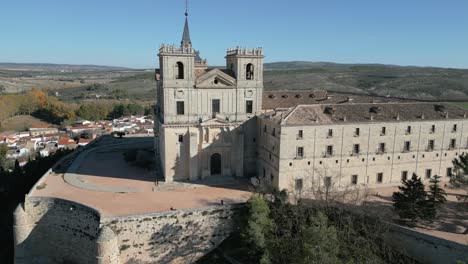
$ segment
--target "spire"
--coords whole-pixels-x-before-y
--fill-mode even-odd
[[[186,0],[185,21],[185,23],[183,35],[181,43],[181,46],[185,47],[186,46],[191,45],[191,41],[190,36],[188,22],[188,1]]]

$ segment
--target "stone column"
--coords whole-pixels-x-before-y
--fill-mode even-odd
[[[29,217],[24,208],[24,204],[19,204],[15,210],[13,214],[13,218],[14,222],[13,224],[14,246],[14,263],[17,264],[28,263],[27,255],[30,251],[30,242],[27,240],[33,228],[33,224],[31,224]]]
[[[199,165],[198,141],[198,137],[197,133],[193,132],[189,132],[189,178],[191,181],[196,180],[198,179]]]
[[[236,144],[237,142],[236,151],[236,160],[235,165],[236,177],[243,177],[244,173],[244,134],[243,130],[239,126],[239,132],[238,130]]]
[[[120,264],[120,259],[118,242],[117,237],[113,231],[108,226],[103,226],[100,230],[96,242],[97,249],[96,262],[98,264]]]

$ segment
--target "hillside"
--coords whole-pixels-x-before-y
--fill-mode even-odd
[[[131,70],[130,68],[122,67],[109,66],[91,65],[80,65],[62,64],[40,63],[4,63],[0,62],[0,70],[23,71],[116,71]]]
[[[340,64],[324,62],[281,62],[279,63],[265,63],[265,89],[273,90],[284,89],[294,90],[301,89],[324,89],[332,91],[352,92],[369,94],[384,95],[431,100],[468,100],[468,69],[455,69],[428,67],[403,66],[372,64]]]
[[[468,101],[468,69],[456,69],[428,67],[401,66],[377,64],[342,64],[327,62],[316,62],[294,61],[292,62],[283,62],[265,63],[264,85],[266,90],[300,90],[305,89],[360,93],[385,96],[395,96],[416,99],[454,101]],[[112,96],[113,94],[126,95],[132,99],[154,98],[156,85],[153,80],[153,71],[123,69],[117,67],[99,66],[39,64],[16,64],[16,70],[5,70],[0,67],[0,92],[20,92],[34,87],[47,88],[58,92],[62,95],[64,100],[79,100],[95,96],[104,97]],[[51,69],[66,69],[68,66],[77,70],[69,70],[57,71]],[[34,65],[36,70],[19,70],[25,69]],[[96,84],[102,85],[97,88],[92,86]],[[5,67],[10,64],[0,64]]]

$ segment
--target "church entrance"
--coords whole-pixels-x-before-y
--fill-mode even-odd
[[[210,161],[211,175],[220,175],[221,173],[221,155],[218,153],[216,153],[212,155]]]

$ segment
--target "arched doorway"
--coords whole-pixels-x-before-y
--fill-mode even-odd
[[[216,153],[212,155],[210,159],[210,165],[211,175],[220,175],[221,173],[221,155],[218,153]]]

